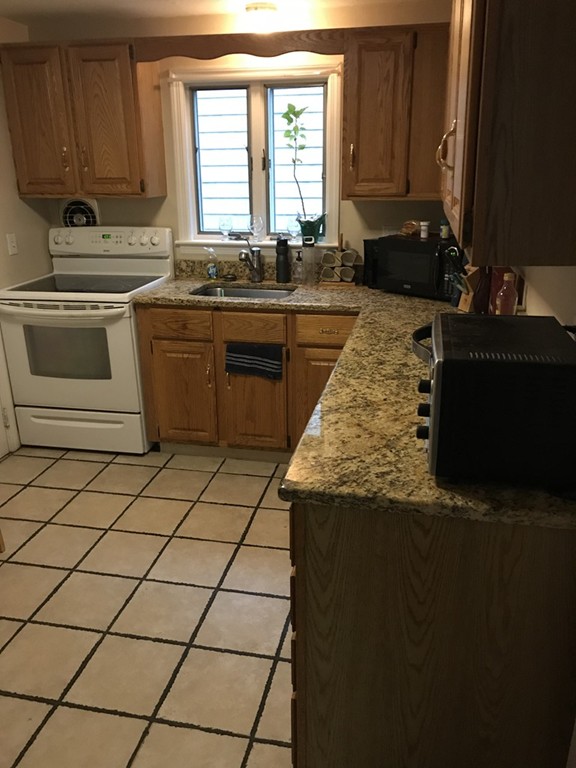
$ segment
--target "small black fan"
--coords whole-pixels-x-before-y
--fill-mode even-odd
[[[97,226],[100,222],[99,214],[96,201],[85,199],[78,198],[66,200],[62,203],[61,210],[61,222],[64,227],[76,227]]]

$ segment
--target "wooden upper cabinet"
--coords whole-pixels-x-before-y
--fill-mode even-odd
[[[405,195],[407,191],[408,144],[414,37],[413,32],[391,32],[383,36],[363,37],[353,41],[345,59],[345,115],[343,129],[343,190],[346,197],[368,197],[382,195]]]
[[[60,197],[70,195],[153,197],[166,194],[161,107],[156,63],[135,64],[130,57],[131,47],[126,41],[120,43],[55,45],[51,46],[11,45],[2,47],[2,65],[8,116],[19,190],[22,196],[47,196]]]
[[[576,109],[569,95],[576,91],[576,58],[573,53],[576,3],[559,3],[553,14],[544,0],[535,0],[527,6],[522,0],[509,0],[505,3],[487,3],[483,0],[457,0],[454,4],[447,112],[445,123],[446,138],[440,154],[446,165],[443,197],[445,212],[458,239],[473,264],[480,266],[559,266],[576,264],[576,236],[573,189],[576,184]]]
[[[103,46],[95,45],[70,46],[67,50],[69,63],[71,92],[77,131],[81,183],[82,189],[91,194],[119,194],[136,195],[140,193],[140,167],[135,100],[128,46],[120,44]]]
[[[6,103],[19,191],[21,195],[45,195],[64,196],[75,193],[78,188],[76,169],[76,149],[66,84],[65,63],[62,49],[57,46],[17,47],[3,48],[1,56]]]
[[[437,151],[438,164],[442,169],[442,198],[445,214],[458,241],[463,246],[470,244],[474,191],[474,177],[476,152],[478,108],[480,81],[481,48],[483,37],[482,23],[485,0],[454,0],[452,11],[446,107],[444,133]]]
[[[342,195],[343,199],[366,198],[411,197],[422,199],[438,199],[440,192],[440,174],[435,162],[435,150],[440,136],[444,109],[448,34],[447,25],[433,25],[429,29],[409,30],[381,30],[376,34],[359,34],[353,38],[345,57],[342,177],[343,181]]]

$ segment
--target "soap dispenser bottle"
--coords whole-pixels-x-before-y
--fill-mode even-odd
[[[207,275],[208,279],[214,280],[218,278],[219,273],[217,256],[213,248],[209,247],[205,247],[205,249],[208,253],[207,271]]]

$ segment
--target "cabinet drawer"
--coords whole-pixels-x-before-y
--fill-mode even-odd
[[[300,345],[316,345],[336,347],[343,347],[351,332],[356,321],[356,316],[344,315],[296,315],[296,343]]]
[[[224,342],[274,343],[279,344],[286,344],[286,316],[282,314],[224,312],[221,317],[222,325],[222,338]]]
[[[150,309],[148,313],[151,335],[155,337],[204,341],[209,341],[213,339],[212,324],[212,313],[207,311],[166,309]]]

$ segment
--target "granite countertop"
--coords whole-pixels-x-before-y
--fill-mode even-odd
[[[427,376],[426,365],[411,352],[411,335],[415,328],[430,323],[437,311],[450,311],[450,306],[438,302],[374,291],[364,287],[336,288],[319,286],[309,287],[299,286],[289,298],[283,300],[215,298],[192,296],[188,292],[207,282],[200,279],[174,279],[159,288],[138,295],[134,301],[139,304],[159,304],[172,306],[246,308],[270,310],[360,313],[358,319],[330,380],[291,459],[278,494],[283,500],[345,506],[358,510],[365,508],[400,513],[417,513],[558,528],[576,528],[576,501],[565,500],[538,489],[513,487],[495,483],[480,484],[440,482],[429,474],[424,443],[415,436],[416,426],[422,422],[415,409],[423,397],[417,393],[418,380]]]
[[[337,287],[319,284],[311,287],[293,284],[279,284],[269,281],[256,284],[238,280],[229,284],[218,279],[209,285],[236,287],[288,288],[295,289],[290,297],[283,299],[264,299],[225,298],[191,295],[190,292],[208,283],[207,279],[195,278],[176,278],[167,281],[157,288],[137,294],[133,301],[137,304],[161,304],[167,306],[206,308],[225,307],[229,309],[240,308],[242,309],[300,311],[331,312],[344,312],[359,313],[373,292],[369,288],[355,286]]]

